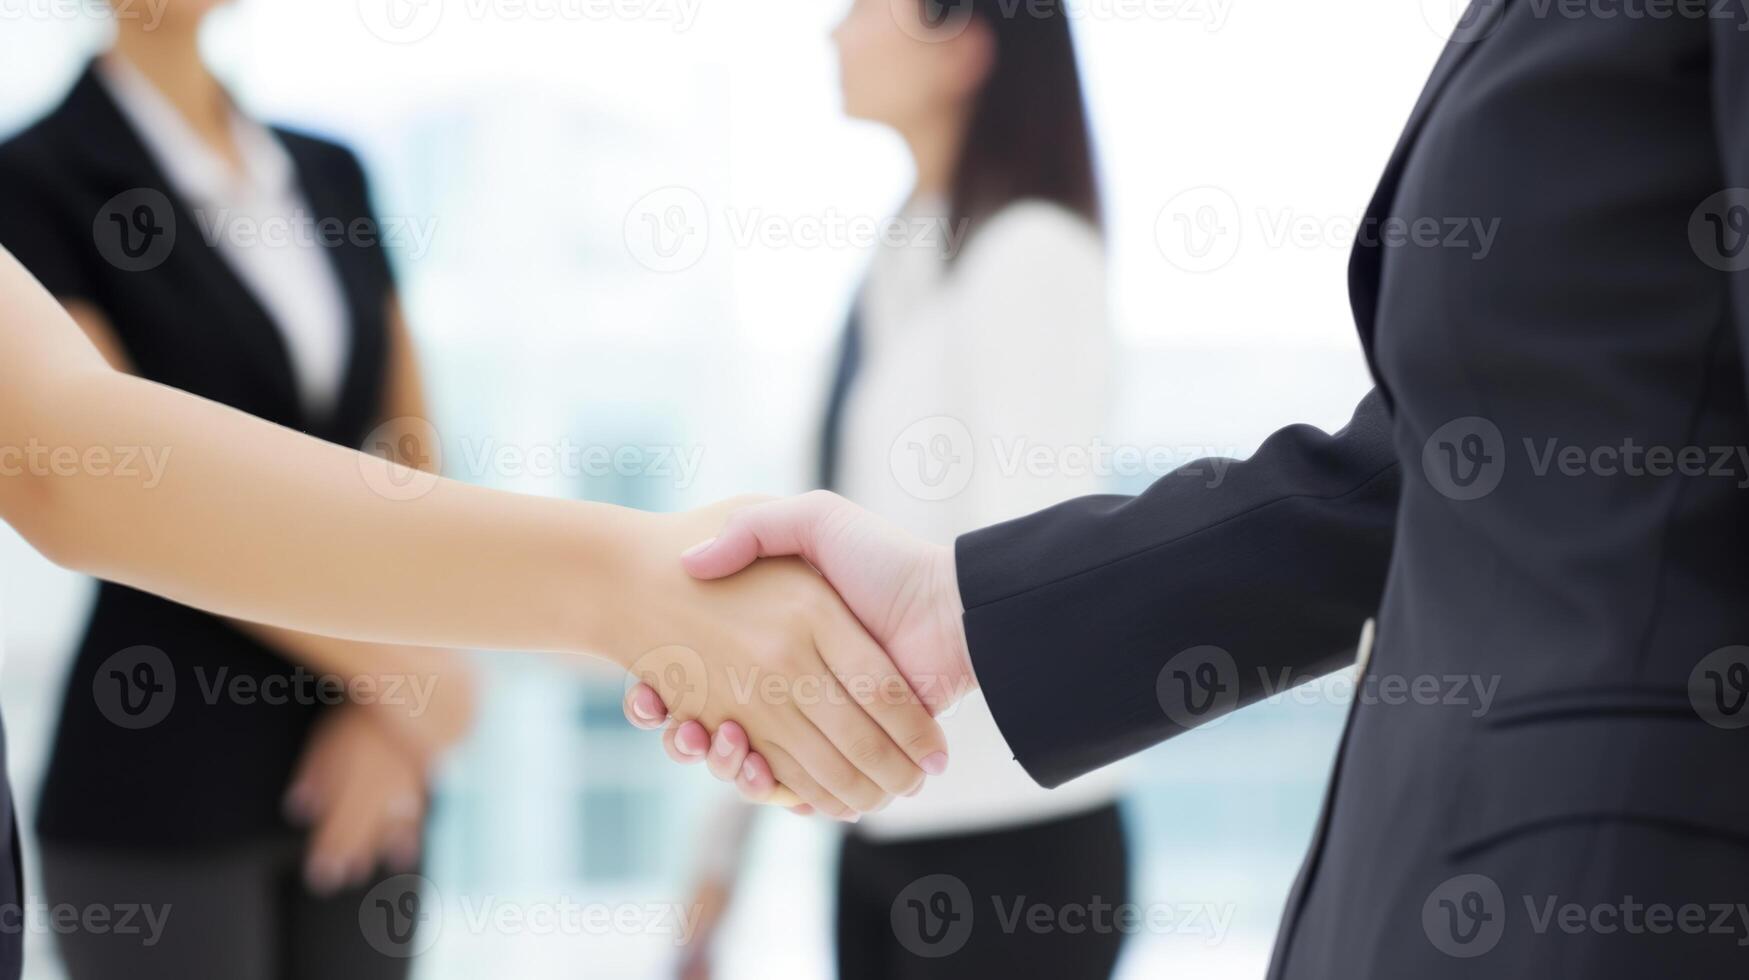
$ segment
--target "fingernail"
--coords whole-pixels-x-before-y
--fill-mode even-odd
[[[754,768],[750,760],[743,763],[738,778],[745,782],[750,783],[754,780],[755,776]]]
[[[731,757],[734,753],[735,749],[725,734],[720,730],[715,737],[715,747],[718,755],[725,758]]]
[[[646,703],[646,699],[640,697],[633,700],[633,712],[639,718],[648,721],[655,721],[660,720],[660,716]]]
[[[694,545],[682,553],[682,558],[690,558],[702,553],[710,548],[718,539],[714,536]]]
[[[929,775],[936,776],[944,774],[948,767],[948,756],[943,752],[935,752],[922,759],[920,763],[921,768]]]

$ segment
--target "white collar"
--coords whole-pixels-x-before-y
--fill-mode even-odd
[[[248,195],[285,193],[293,189],[295,171],[287,150],[268,130],[232,107],[229,124],[243,167],[239,173],[197,135],[187,121],[148,78],[121,55],[112,51],[97,60],[97,74],[119,108],[179,194],[195,202],[211,204],[232,201]]]

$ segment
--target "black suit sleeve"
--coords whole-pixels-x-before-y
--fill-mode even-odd
[[[1212,466],[1192,464],[1165,476],[1136,498],[1095,495],[961,537],[955,550],[970,652],[989,705],[1016,758],[1040,784],[1052,787],[1158,743],[1225,711],[1267,695],[1285,674],[1298,682],[1349,663],[1362,625],[1378,606],[1392,543],[1399,480],[1388,411],[1376,390],[1365,399],[1348,425],[1332,436],[1310,426],[1294,426],[1273,434],[1252,458],[1231,464],[1217,484]]]
[[[388,243],[382,239],[388,232],[376,208],[368,178],[360,160],[349,150],[336,146],[338,176],[347,190],[354,217],[368,221],[375,230],[373,241],[360,247],[364,253],[364,265],[373,280],[386,295],[395,289],[395,279],[388,253]]]
[[[25,154],[15,149],[0,159],[0,243],[53,295],[61,300],[78,299],[95,302],[100,299],[89,269],[99,260],[93,235],[91,215],[77,216],[61,205],[64,200],[43,176],[46,163],[39,154]]]
[[[1721,148],[1723,169],[1720,191],[1705,202],[1700,202],[1690,221],[1690,243],[1705,261],[1725,270],[1731,277],[1732,315],[1741,353],[1749,361],[1749,250],[1744,245],[1749,236],[1749,6],[1733,3],[1724,15],[1713,19],[1712,43],[1713,85],[1717,142]]]

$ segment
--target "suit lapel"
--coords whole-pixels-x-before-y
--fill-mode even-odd
[[[196,214],[178,192],[109,95],[92,66],[78,81],[63,105],[70,147],[103,199],[136,188],[158,188],[171,203],[178,232],[169,258],[162,267],[147,274],[173,276],[215,311],[214,321],[245,351],[260,381],[272,391],[286,413],[283,420],[303,428],[303,414],[285,341],[273,319],[206,237],[206,230]]]
[[[311,418],[311,425],[325,437],[348,444],[373,425],[381,407],[383,365],[379,353],[371,342],[382,338],[386,299],[378,283],[360,266],[361,245],[350,242],[320,246],[341,287],[348,319],[348,352],[339,396],[327,418]],[[334,174],[324,172],[323,162],[307,142],[276,129],[272,132],[293,159],[300,193],[318,227],[349,227],[361,212]],[[381,235],[381,226],[373,226],[373,234]]]
[[[1431,112],[1456,72],[1496,29],[1504,12],[1505,0],[1473,0],[1457,35],[1442,52],[1402,133],[1371,200],[1362,228],[1376,228],[1390,215],[1407,160],[1411,154]],[[1376,317],[1384,255],[1378,235],[1362,236],[1357,241],[1351,253],[1348,276],[1351,306],[1369,366],[1387,405],[1392,403],[1391,395],[1384,383],[1375,358]]]

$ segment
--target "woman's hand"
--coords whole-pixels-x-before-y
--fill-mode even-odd
[[[474,722],[476,702],[475,675],[465,656],[455,651],[424,648],[406,650],[406,669],[400,673],[377,672],[379,689],[397,693],[382,695],[365,706],[425,772],[433,768],[449,750],[469,733]]]
[[[311,828],[304,869],[307,886],[316,894],[328,894],[364,883],[380,868],[411,872],[418,864],[428,794],[423,765],[363,706],[347,705],[331,711],[318,722],[286,794],[286,807],[292,821]]]
[[[741,574],[712,583],[691,578],[677,560],[683,551],[716,533],[728,516],[747,501],[731,501],[695,513],[637,517],[649,523],[633,549],[618,559],[625,572],[614,656],[657,695],[677,725],[694,720],[713,732],[734,720],[775,778],[817,811],[847,821],[885,806],[893,796],[914,792],[925,778],[924,760],[935,766],[945,759],[945,736],[886,654],[820,575],[799,558],[761,562]],[[725,757],[712,765],[745,767],[745,758]]]
[[[767,556],[801,555],[824,575],[890,656],[892,662],[933,713],[943,711],[977,686],[968,654],[951,548],[928,544],[835,495],[817,491],[791,500],[765,501],[733,510],[715,536],[686,554],[683,560],[690,575],[711,579],[734,575],[751,563],[768,561]],[[781,772],[776,779],[756,745],[749,746],[745,733],[733,725],[718,726],[671,714],[665,693],[640,684],[629,691],[624,705],[627,718],[638,727],[652,729],[667,724],[664,742],[672,759],[685,764],[706,761],[717,778],[733,782],[744,798],[755,803],[784,803]],[[946,755],[920,761],[930,775],[945,771]]]

